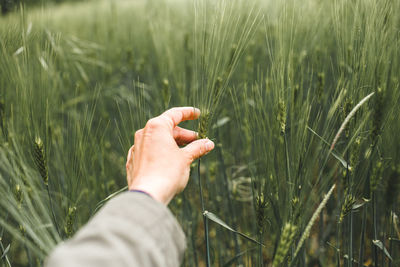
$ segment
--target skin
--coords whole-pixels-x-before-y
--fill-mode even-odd
[[[200,110],[192,107],[178,107],[167,110],[159,116],[149,120],[144,128],[139,130],[135,134],[134,144],[129,151],[126,165],[128,186],[129,190],[140,190],[146,192],[156,200],[167,205],[177,193],[181,192],[186,186],[188,182],[190,169],[190,164],[196,159],[210,152],[214,147],[214,143],[208,139],[197,139],[197,133],[193,131],[179,127],[178,124],[183,121],[197,119],[200,115]]]

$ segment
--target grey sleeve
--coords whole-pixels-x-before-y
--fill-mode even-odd
[[[175,267],[180,266],[186,244],[183,232],[175,218],[167,207],[142,193],[134,192],[125,192],[111,200],[71,239],[57,246],[44,263],[46,267],[58,267],[93,266],[97,267],[116,266],[138,266],[143,267],[152,266]]]

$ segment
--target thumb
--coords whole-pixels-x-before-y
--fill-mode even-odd
[[[206,154],[211,151],[214,147],[214,142],[208,139],[201,139],[192,142],[183,148],[181,149],[186,152],[189,156],[189,157],[192,161]]]
[[[128,170],[132,167],[133,163],[134,155],[134,144],[129,150],[127,158],[126,167],[127,171]]]

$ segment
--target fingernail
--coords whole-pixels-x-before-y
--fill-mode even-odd
[[[206,149],[207,151],[211,151],[214,147],[214,142],[210,141],[212,140],[207,140],[205,145],[206,147]]]

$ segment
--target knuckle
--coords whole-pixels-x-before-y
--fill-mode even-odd
[[[162,120],[170,125],[170,127],[173,127],[174,125],[174,119],[173,121],[172,117],[168,116],[167,114],[163,114],[160,118],[161,119],[162,117]]]
[[[162,121],[157,117],[158,118],[153,118],[149,120],[146,124],[146,128],[151,129],[155,129],[160,127],[162,123]]]
[[[195,158],[189,151],[185,151],[184,156],[185,161],[187,165],[190,165],[195,159]]]
[[[177,107],[172,107],[174,108],[170,108],[168,111],[167,109],[167,113],[173,113],[177,111]]]
[[[181,108],[179,107],[172,107],[174,108],[170,108],[169,111],[168,109],[166,113],[170,114],[174,114],[180,112]]]
[[[143,133],[143,129],[141,129],[135,132],[135,140],[136,140],[140,139]]]

